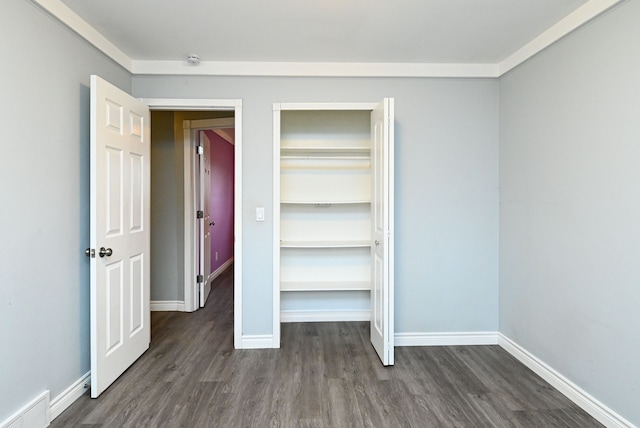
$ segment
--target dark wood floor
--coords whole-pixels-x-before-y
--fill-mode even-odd
[[[414,347],[396,348],[395,366],[386,368],[381,365],[369,341],[369,323],[308,323],[282,324],[282,348],[278,350],[233,350],[232,269],[228,269],[215,283],[206,308],[195,313],[153,312],[152,317],[152,341],[150,349],[97,400],[84,395],[52,422],[51,427],[408,427],[595,427],[601,425],[498,346]]]

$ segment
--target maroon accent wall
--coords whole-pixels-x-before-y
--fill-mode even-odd
[[[210,205],[211,219],[216,223],[211,228],[211,271],[213,272],[233,256],[234,228],[234,146],[210,129],[205,132],[211,143],[210,149],[211,167],[211,192]],[[216,251],[219,255],[216,262]]]

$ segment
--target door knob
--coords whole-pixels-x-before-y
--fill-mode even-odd
[[[113,252],[111,248],[107,248],[101,247],[99,251],[99,256],[102,258],[106,256],[108,257],[112,255],[113,253]]]
[[[90,248],[86,248],[84,253],[87,257],[94,258],[95,256],[95,250]]]
[[[376,240],[374,241],[376,246],[379,246],[381,242],[382,241]]]

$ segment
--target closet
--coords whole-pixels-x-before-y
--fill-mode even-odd
[[[307,321],[371,321],[371,340],[384,365],[393,364],[393,99],[386,99],[379,103],[283,103],[274,105],[274,312],[274,335],[279,343],[280,322]]]

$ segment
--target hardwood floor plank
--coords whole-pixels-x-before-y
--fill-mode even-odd
[[[601,427],[603,425],[600,424],[581,410],[571,409],[559,409],[545,409],[526,411],[516,411],[515,414],[519,427],[528,428],[537,428],[543,426],[549,427],[572,428],[578,427],[583,428]]]
[[[152,342],[149,350],[96,400],[84,395],[50,424],[51,428],[70,427],[167,427],[209,428],[214,427],[444,427],[597,427],[601,425],[498,346],[422,347],[396,348],[395,367],[383,367],[370,343],[368,322],[282,324],[281,349],[237,350],[233,349],[233,269],[229,269],[215,280],[206,307],[193,313],[152,312]]]
[[[493,346],[485,347],[465,347],[464,352],[459,351],[458,355],[478,376],[483,377],[484,381],[492,392],[501,391],[507,393],[509,405],[512,410],[547,409],[551,409],[566,405],[566,397],[559,392],[532,371],[527,368],[501,348]]]
[[[357,398],[354,390],[351,386],[354,380],[348,379],[327,379],[327,405],[323,419],[328,422],[327,426],[331,426],[360,427],[365,425],[357,402]]]
[[[516,421],[517,419],[513,412],[506,406],[502,399],[503,397],[494,393],[487,393],[483,394],[469,394],[468,399],[469,405],[473,407],[478,414],[482,415],[482,418],[496,428],[507,428],[516,426]]]

